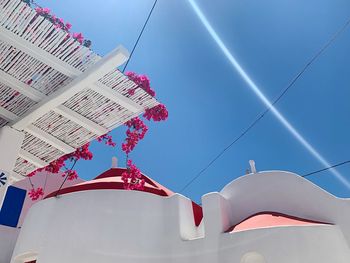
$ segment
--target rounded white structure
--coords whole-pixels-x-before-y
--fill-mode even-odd
[[[349,243],[350,239],[350,201],[336,198],[304,179],[292,173],[275,171],[252,174],[240,178],[227,185],[220,193],[209,193],[202,198],[204,216],[200,226],[195,225],[192,201],[178,194],[166,197],[144,192],[107,189],[93,189],[101,187],[102,182],[94,183],[92,189],[67,193],[57,198],[49,198],[34,205],[28,214],[19,236],[11,263],[28,262],[35,259],[37,263],[74,263],[78,262],[91,263],[113,263],[117,262],[136,263],[142,262],[149,263],[165,262],[212,263],[238,262],[245,263],[327,263],[331,262],[346,263],[350,261]]]

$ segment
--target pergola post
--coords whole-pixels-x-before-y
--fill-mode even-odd
[[[3,181],[5,184],[0,183],[0,207],[2,206],[3,200],[6,193],[7,188],[9,184],[10,175],[14,168],[18,154],[19,154],[24,137],[24,133],[18,131],[12,128],[6,126],[0,129],[0,174],[2,174]]]

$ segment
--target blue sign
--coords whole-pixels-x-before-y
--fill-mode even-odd
[[[12,227],[17,227],[18,222],[20,217],[24,201],[26,197],[26,190],[21,189],[13,186],[9,186],[6,192],[6,195],[0,211],[0,224]]]

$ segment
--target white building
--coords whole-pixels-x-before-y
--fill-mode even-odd
[[[0,263],[137,263],[141,262],[202,263],[297,263],[350,263],[350,201],[333,196],[295,174],[279,171],[252,173],[230,183],[220,193],[210,193],[202,197],[202,208],[184,196],[174,193],[145,176],[146,184],[145,191],[124,191],[120,178],[123,168],[113,168],[93,180],[86,182],[80,180],[69,182],[57,193],[63,179],[59,174],[54,176],[46,173],[37,174],[32,180],[33,185],[44,186],[47,196],[34,204],[27,196],[27,192],[32,188],[26,175],[106,133],[159,103],[143,89],[137,89],[133,95],[128,93],[129,88],[136,89],[137,85],[116,69],[128,59],[128,52],[122,47],[117,48],[103,58],[71,38],[67,37],[68,33],[58,29],[48,20],[39,15],[21,0],[0,0],[0,98],[3,102],[0,107],[0,244]]]
[[[350,261],[350,201],[334,197],[317,186],[295,174],[281,171],[260,172],[243,176],[224,187],[222,191],[208,194],[202,197],[203,211],[203,219],[200,207],[184,196],[172,192],[145,176],[146,182],[145,192],[123,190],[120,178],[123,168],[113,168],[92,180],[65,187],[56,198],[54,192],[33,206],[28,213],[20,230],[15,229],[19,234],[18,239],[13,237],[14,248],[11,263],[35,262],[40,263],[76,262],[101,263],[124,262],[204,262],[281,263],[318,263],[329,262],[345,263]],[[10,228],[1,227],[1,247],[8,239],[5,234],[10,235]],[[8,252],[1,250],[2,256]]]

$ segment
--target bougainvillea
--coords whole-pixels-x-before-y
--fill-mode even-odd
[[[107,145],[113,147],[117,146],[115,145],[117,144],[113,141],[113,137],[111,135],[106,134],[99,136],[97,139],[98,142],[103,142]]]
[[[144,138],[148,130],[148,127],[142,119],[138,117],[134,117],[126,122],[125,125],[127,127],[125,140],[121,145],[122,151],[124,151],[127,157],[126,166],[127,169],[122,173],[122,180],[124,184],[124,188],[128,190],[143,190],[145,182],[142,178],[141,172],[129,157],[129,155],[140,141]],[[77,172],[73,169],[76,162],[81,159],[86,160],[90,160],[93,158],[93,154],[89,149],[89,143],[88,143],[75,150],[74,152],[63,156],[52,162],[48,166],[35,170],[26,176],[31,177],[40,171],[46,171],[52,173],[58,173],[63,169],[65,169],[61,176],[65,177],[68,180],[73,180],[78,178]],[[151,108],[145,109],[144,118],[149,121],[165,121],[168,117],[168,112],[164,104],[159,104]],[[144,75],[138,75],[132,72],[128,72],[127,76],[138,85],[150,95],[155,97],[155,92],[150,86],[150,80]],[[111,135],[105,134],[98,137],[96,140],[109,146],[115,147],[116,145]],[[34,189],[34,187],[29,193],[29,195],[32,200],[36,200],[44,195],[43,189],[41,188]],[[67,161],[69,161],[73,164],[71,168],[67,168]],[[129,90],[128,94],[131,95],[135,90],[131,91]]]
[[[76,171],[74,170],[67,170],[66,172],[62,174],[62,178],[63,177],[67,176],[67,180],[72,181],[70,180],[74,180],[78,178],[78,175]]]
[[[38,15],[42,16],[48,20],[54,25],[56,29],[59,29],[64,31],[68,33],[66,38],[64,39],[66,40],[71,37],[77,41],[84,46],[90,48],[91,44],[91,40],[85,40],[82,34],[83,33],[73,33],[70,31],[72,27],[72,23],[66,22],[62,19],[51,13],[51,10],[48,8],[36,7],[34,10],[36,11]],[[31,6],[32,2],[33,1],[27,0],[23,0],[23,3],[24,2]]]
[[[136,117],[135,117],[125,123],[125,124],[128,128],[126,132],[126,136],[127,136],[123,144],[122,145],[122,150],[127,154],[129,154],[135,147],[138,144],[139,140],[143,139],[148,130],[148,128],[140,118]]]
[[[136,146],[144,137],[148,130],[147,125],[139,117],[135,117],[125,123],[127,127],[125,140],[121,145],[122,150],[126,153],[127,157],[126,165],[127,169],[123,174],[123,180],[125,189],[134,190],[132,189],[141,190],[144,186],[144,182],[141,178],[141,172],[129,157],[129,154],[133,151]],[[65,155],[50,163],[45,167],[40,168],[27,174],[29,179],[38,172],[44,171],[56,174],[63,170],[62,176],[69,180],[73,180],[78,178],[77,172],[73,169],[77,161],[81,159],[87,160],[91,160],[93,156],[89,149],[89,143],[82,146],[72,153]],[[30,6],[34,5],[38,6],[35,9],[37,16],[41,16],[50,21],[54,26],[55,30],[61,30],[67,33],[63,41],[64,42],[70,38],[74,39],[84,46],[91,47],[91,41],[85,39],[81,33],[71,33],[72,24],[54,15],[49,8],[44,8],[40,7],[31,0],[21,0]],[[139,75],[133,72],[127,72],[126,76],[135,83],[138,87],[127,90],[127,94],[132,97],[138,88],[141,88],[151,96],[155,97],[155,91],[151,88],[149,78],[145,75]],[[143,117],[149,121],[162,121],[168,119],[168,112],[162,103],[152,108],[146,109]],[[111,135],[104,134],[98,137],[97,141],[102,142],[115,148],[116,144]],[[35,189],[32,183],[32,189],[29,193],[30,198],[36,200],[44,195],[44,189],[40,187]],[[36,78],[37,79],[39,74],[25,82],[30,86]],[[68,162],[73,163],[70,168],[66,167]],[[20,94],[15,93],[12,99]],[[76,50],[80,49],[77,46]]]
[[[44,195],[43,188],[39,187],[35,189],[33,188],[31,189],[28,194],[30,198],[34,201],[37,200]]]
[[[122,146],[122,150],[126,153],[127,157],[127,164],[126,162],[127,169],[122,175],[122,179],[124,183],[124,188],[130,190],[143,190],[144,186],[144,181],[140,180],[141,174],[140,170],[136,166],[129,157],[129,155],[134,149],[138,142],[143,139],[148,130],[148,128],[144,122],[138,117],[135,117],[125,123],[127,127],[126,134],[126,138]],[[126,72],[127,77],[138,85],[137,88],[129,89],[128,92],[129,95],[134,95],[136,89],[141,88],[154,98],[155,92],[150,85],[150,81],[148,77],[144,75],[138,75],[133,72]],[[151,120],[156,121],[165,121],[168,117],[168,112],[164,104],[159,104],[151,108],[145,109],[145,114],[144,112],[143,117],[149,121]]]
[[[159,121],[163,121],[167,119],[168,117],[168,112],[165,106],[166,105],[160,104],[157,105],[151,108],[145,110],[145,112],[142,116],[148,120]]]
[[[126,72],[125,75],[136,84],[139,85],[136,87],[141,88],[154,98],[155,96],[155,92],[151,87],[149,78],[145,75],[137,75],[136,73],[132,72]],[[133,95],[135,91],[135,89],[129,89],[128,92],[129,95]]]
[[[124,188],[127,190],[143,190],[145,184],[145,180],[143,179],[141,179],[141,173],[139,169],[132,163],[132,160],[128,160],[127,163],[127,170],[122,173],[122,180],[124,183]]]

